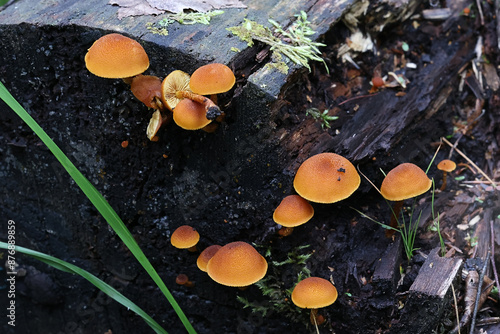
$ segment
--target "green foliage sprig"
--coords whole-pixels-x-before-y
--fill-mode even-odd
[[[336,116],[332,116],[328,115],[329,110],[327,109],[322,112],[318,111],[320,110],[316,108],[310,108],[306,110],[306,116],[312,116],[315,120],[319,120],[323,129],[326,127],[326,128],[330,128],[330,122],[338,119],[340,117]]]
[[[173,14],[167,14],[166,17],[159,21],[154,23],[149,23],[146,25],[148,30],[155,34],[158,34],[166,36],[168,35],[168,26],[175,22],[186,25],[201,24],[208,25],[213,17],[220,15],[225,12],[221,10],[215,10],[207,12],[203,13],[195,12],[186,13],[182,12]]]
[[[294,63],[304,66],[310,71],[309,61],[318,61],[323,63],[328,72],[328,67],[324,59],[320,57],[321,53],[317,47],[325,46],[325,44],[313,41],[308,37],[316,33],[310,27],[311,22],[307,20],[307,14],[302,10],[300,14],[294,15],[297,19],[288,29],[284,29],[279,23],[271,19],[268,20],[275,29],[272,30],[256,22],[247,19],[239,26],[227,28],[231,33],[237,36],[250,47],[254,46],[254,41],[259,41],[271,46],[270,50],[273,51],[272,58],[275,65],[269,65],[275,67],[283,73],[287,73],[288,67],[284,62],[280,61],[283,55],[290,59]]]

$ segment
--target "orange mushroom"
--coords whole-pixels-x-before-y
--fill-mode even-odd
[[[246,287],[258,281],[264,277],[267,271],[268,266],[267,262],[263,256],[259,254],[253,246],[245,242],[237,241],[228,244],[219,249],[212,258],[208,261],[207,268],[207,273],[212,279],[220,284],[233,287]]]
[[[149,66],[149,59],[143,47],[137,41],[117,33],[112,33],[101,37],[93,43],[85,56],[85,61],[87,69],[96,76],[107,78],[127,78],[135,76],[144,72]]]
[[[149,122],[146,132],[148,138],[152,141],[156,141],[159,139],[156,135],[159,130],[162,126],[170,121],[172,116],[171,113],[165,116],[159,111],[161,110],[155,110]]]
[[[200,237],[199,233],[192,227],[188,225],[182,225],[173,232],[171,236],[171,244],[175,247],[181,249],[187,249],[192,252],[196,251],[196,245],[199,241]]]
[[[181,98],[177,98],[176,93],[179,91],[190,91],[189,84],[190,78],[189,74],[179,70],[175,70],[166,77],[161,84],[161,99],[163,103],[169,110],[173,110],[176,106],[181,100]]]
[[[182,285],[188,287],[192,287],[194,286],[194,282],[190,281],[189,278],[186,274],[179,274],[176,278],[176,282],[178,285]]]
[[[217,252],[223,246],[217,245],[211,245],[205,249],[201,252],[197,259],[197,267],[201,270],[205,272],[207,271],[207,266],[208,262]]]
[[[189,99],[182,99],[177,105],[173,112],[173,119],[176,124],[182,128],[188,130],[197,130],[202,128],[209,124],[212,121],[208,119],[207,120],[205,107],[201,104],[197,102],[193,101]]]
[[[161,97],[161,87],[162,81],[157,76],[143,75],[142,74],[134,77],[132,80],[130,87],[131,91],[136,98],[140,101],[144,103],[148,108],[159,109],[163,109],[163,105],[160,99]]]
[[[331,282],[325,279],[318,277],[309,277],[299,282],[293,289],[291,298],[293,303],[298,307],[311,309],[311,321],[317,326],[317,309],[329,306],[335,302],[338,296],[337,290]]]
[[[320,153],[309,158],[303,162],[297,171],[293,183],[296,192],[302,197],[312,202],[323,203],[333,203],[349,197],[360,185],[360,177],[355,167],[346,158],[334,153]]]
[[[410,163],[403,163],[394,168],[387,174],[382,183],[380,190],[381,193],[384,198],[391,201],[395,201],[391,218],[390,225],[393,228],[397,228],[397,222],[399,214],[403,205],[404,200],[418,196],[428,191],[432,185],[432,181],[427,176],[423,170],[414,164]],[[396,231],[388,229],[386,232],[386,237],[391,237]]]
[[[445,190],[447,182],[447,173],[450,172],[454,171],[456,168],[456,164],[454,161],[447,159],[440,161],[437,167],[439,170],[443,171],[443,182],[441,187],[440,190],[443,191]]]
[[[273,220],[278,224],[282,225],[283,227],[280,231],[280,235],[285,236],[290,235],[294,227],[304,224],[312,218],[314,214],[314,210],[311,204],[306,200],[298,195],[289,195],[283,199],[279,205],[275,210],[273,214]]]

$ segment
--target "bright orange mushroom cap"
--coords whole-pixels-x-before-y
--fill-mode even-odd
[[[437,167],[440,171],[451,172],[455,170],[456,168],[456,164],[454,161],[447,159],[443,160],[437,165]]]
[[[307,222],[313,217],[314,213],[314,209],[308,201],[301,197],[297,195],[289,195],[283,199],[279,205],[275,210],[273,214],[273,219],[276,223],[286,227],[293,227],[301,225]]]
[[[188,225],[182,225],[173,232],[171,236],[171,244],[175,247],[181,249],[186,249],[190,248],[194,246],[199,242],[200,236],[198,232],[192,227]]]
[[[226,65],[218,63],[214,63],[202,66],[196,70],[191,76],[190,82],[189,84],[192,91],[197,94],[204,95],[217,94],[229,91],[235,85],[235,76],[231,69]]]
[[[112,33],[101,37],[93,43],[85,56],[85,61],[87,69],[96,76],[107,78],[125,78],[134,76],[143,73],[149,66],[149,59],[143,47],[137,41],[117,33]]]
[[[268,265],[264,257],[258,253],[254,247],[248,243],[239,241],[230,243],[220,248],[212,258],[208,261],[207,268],[208,275],[216,282],[223,285],[235,287],[242,287],[250,285],[258,281],[264,277],[267,271]]]
[[[296,192],[302,197],[310,201],[320,203],[333,203],[349,197],[360,185],[360,177],[355,167],[346,158],[334,153],[321,153],[311,157],[304,161],[297,171],[293,183]]]
[[[173,112],[173,119],[176,124],[182,128],[188,130],[197,130],[202,128],[209,124],[211,121],[206,118],[206,111],[205,106],[199,103],[193,101],[189,99],[182,99],[175,108]]]
[[[328,306],[335,302],[338,296],[337,290],[331,282],[325,279],[318,277],[309,277],[299,282],[295,287],[292,293],[292,302],[297,306],[301,308],[317,309]]]
[[[383,197],[391,201],[401,201],[406,199],[415,197],[424,193],[430,189],[432,182],[427,176],[423,170],[414,164],[410,163],[403,163],[394,168],[387,174],[382,183],[380,190]]]
[[[205,249],[201,252],[197,259],[197,267],[201,270],[205,272],[207,271],[207,266],[208,262],[218,251],[223,246],[217,245],[211,245]]]

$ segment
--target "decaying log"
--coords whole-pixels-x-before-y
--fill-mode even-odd
[[[393,334],[414,333],[430,333],[446,307],[448,307],[451,296],[451,286],[457,276],[462,265],[462,260],[457,258],[445,258],[439,256],[440,249],[436,248],[430,252],[416,279],[409,290],[409,295],[404,305],[401,317],[398,322],[393,325],[389,333]]]

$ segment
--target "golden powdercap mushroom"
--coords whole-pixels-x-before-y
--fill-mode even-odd
[[[382,183],[380,190],[383,197],[391,201],[401,201],[406,199],[415,197],[424,193],[430,189],[432,182],[427,176],[423,170],[414,164],[410,163],[403,163],[394,168],[387,174]]]
[[[273,214],[273,219],[276,223],[286,227],[293,227],[301,225],[305,223],[311,219],[314,214],[314,210],[312,206],[308,201],[301,197],[297,195],[289,195],[283,199],[279,205],[275,210]]]
[[[264,277],[267,271],[268,265],[264,257],[257,252],[253,246],[245,242],[232,242],[220,248],[212,258],[208,261],[207,268],[208,275],[215,281],[223,285],[235,287],[242,287],[250,285],[258,281]]]
[[[136,75],[132,80],[130,85],[130,89],[134,96],[140,101],[145,104],[148,108],[152,108],[157,109],[159,108],[155,100],[156,98],[161,99],[161,84],[162,82],[159,77],[147,75]]]
[[[330,305],[336,301],[338,294],[334,285],[328,280],[318,277],[309,277],[299,282],[295,287],[292,293],[292,301],[297,307],[304,308],[315,309],[325,307]]]
[[[438,169],[445,172],[451,172],[455,170],[456,168],[456,164],[455,162],[451,160],[445,159],[446,160],[442,160],[437,166]]]
[[[190,248],[194,246],[199,242],[200,236],[198,232],[192,227],[188,225],[182,225],[173,232],[171,236],[171,244],[175,247],[181,249],[186,249]]]
[[[202,66],[196,70],[191,76],[191,79],[189,84],[192,91],[197,94],[204,95],[218,94],[229,91],[235,85],[235,77],[231,69],[226,65],[218,63],[214,63]]]
[[[161,99],[165,106],[166,105],[169,110],[173,110],[181,100],[175,96],[178,91],[191,91],[189,86],[190,78],[189,74],[179,70],[175,70],[168,75],[163,81],[161,87]]]
[[[193,101],[189,99],[182,99],[177,105],[173,112],[173,119],[176,124],[182,128],[188,130],[197,130],[202,128],[209,124],[211,121],[206,118],[206,111],[205,106],[199,103]]]
[[[201,270],[205,272],[207,271],[207,266],[208,262],[218,251],[223,246],[217,245],[211,245],[205,249],[201,252],[197,259],[197,267]]]
[[[137,41],[117,33],[113,33],[103,36],[95,41],[88,51],[85,57],[85,61],[87,69],[96,76],[107,78],[128,78],[143,73],[149,66],[149,59],[143,47]]]
[[[333,203],[349,197],[360,185],[360,177],[355,167],[346,158],[334,153],[321,153],[311,157],[304,161],[297,171],[293,182],[296,192],[302,197],[310,201],[320,203]]]

